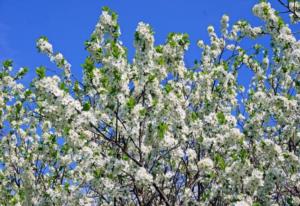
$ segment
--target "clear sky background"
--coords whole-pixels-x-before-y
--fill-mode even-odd
[[[0,60],[9,58],[14,60],[16,67],[26,66],[30,69],[30,73],[26,78],[29,82],[34,76],[35,67],[42,65],[55,69],[54,64],[50,63],[47,57],[38,53],[35,45],[36,39],[42,35],[47,36],[49,40],[53,45],[55,51],[60,51],[72,65],[72,71],[80,78],[82,70],[80,66],[83,62],[88,53],[84,49],[84,41],[88,40],[97,22],[103,6],[108,6],[119,14],[119,20],[122,34],[121,39],[128,49],[130,59],[134,54],[134,50],[133,46],[134,34],[138,22],[143,21],[150,24],[153,28],[155,32],[156,43],[160,44],[164,42],[169,32],[180,32],[190,34],[191,45],[189,50],[186,55],[186,62],[187,66],[191,66],[195,59],[199,59],[200,55],[200,50],[196,45],[197,40],[202,39],[208,42],[208,36],[206,30],[207,26],[212,25],[219,31],[220,25],[220,19],[223,14],[229,14],[231,24],[240,19],[246,19],[254,24],[258,24],[257,18],[252,15],[252,6],[259,1],[251,0],[0,0]]]

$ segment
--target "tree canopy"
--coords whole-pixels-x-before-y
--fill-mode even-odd
[[[300,1],[293,0],[286,2],[277,0],[287,12],[278,12],[266,1],[258,2],[252,9],[255,16],[262,20],[260,26],[253,26],[245,20],[238,21],[229,26],[229,17],[225,14],[220,21],[221,27],[219,34],[212,25],[208,27],[209,43],[200,40],[197,45],[202,49],[201,58],[191,67],[185,66],[184,55],[189,45],[189,38],[187,34],[170,33],[163,45],[155,45],[153,29],[147,23],[139,22],[134,37],[135,55],[132,62],[128,60],[127,50],[119,39],[120,33],[117,14],[105,7],[89,40],[84,43],[89,54],[82,66],[84,73],[81,81],[73,77],[70,64],[61,53],[55,51],[46,37],[38,38],[36,45],[39,52],[45,54],[62,71],[56,75],[49,75],[43,66],[36,68],[36,77],[27,88],[20,81],[29,69],[23,68],[15,71],[11,60],[4,61],[0,74],[0,205],[234,205],[238,206],[281,205],[300,205],[300,94],[300,42],[288,24],[297,24],[300,20]],[[250,70],[253,74],[250,85],[241,85],[236,80],[242,70]],[[267,45],[255,43],[249,49],[242,46],[244,42],[253,42],[262,37],[267,37]],[[285,13],[289,14],[290,19],[286,21]]]

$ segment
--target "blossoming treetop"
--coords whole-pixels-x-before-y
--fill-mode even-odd
[[[47,76],[45,67],[36,68],[37,76],[27,89],[19,81],[28,71],[23,67],[16,73],[12,72],[12,61],[4,61],[0,76],[0,118],[1,138],[0,161],[3,165],[0,170],[0,205],[256,205],[300,205],[300,106],[300,97],[298,93],[300,85],[300,44],[289,27],[269,3],[263,1],[253,6],[253,13],[265,23],[257,28],[246,21],[238,21],[229,28],[229,17],[224,15],[221,20],[221,34],[217,34],[212,26],[208,27],[209,45],[200,40],[197,45],[203,50],[199,61],[191,68],[185,67],[184,54],[189,45],[188,35],[171,33],[163,45],[155,45],[152,28],[147,24],[140,22],[136,30],[134,43],[136,51],[132,63],[128,63],[126,49],[119,40],[120,32],[116,13],[105,7],[90,39],[85,45],[89,55],[83,64],[84,74],[82,81],[78,81],[73,78],[70,64],[61,53],[55,51],[45,36],[36,41],[39,52],[46,54],[62,71],[61,75]],[[294,0],[288,4],[278,0],[289,11],[292,24],[299,21],[300,3]],[[243,48],[240,42],[268,35],[271,46],[255,44],[249,51]],[[247,69],[255,73],[247,90],[236,81],[239,71]],[[64,139],[64,143],[57,143],[60,138]]]

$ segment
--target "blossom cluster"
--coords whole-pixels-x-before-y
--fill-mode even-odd
[[[83,75],[82,82],[72,79],[71,66],[60,52],[55,54],[47,38],[41,37],[37,42],[38,50],[65,72],[61,75],[47,76],[45,67],[36,68],[37,76],[28,88],[18,81],[27,73],[27,68],[22,68],[16,73],[12,71],[12,61],[5,61],[0,72],[0,205],[7,205],[233,205],[237,206],[282,205],[300,205],[300,199],[300,44],[291,28],[268,2],[263,1],[253,6],[253,13],[264,22],[259,26],[253,26],[245,20],[238,21],[230,27],[228,15],[221,17],[221,34],[212,26],[208,27],[209,42],[197,41],[202,51],[200,58],[191,69],[185,65],[184,56],[190,42],[187,34],[170,33],[164,44],[155,45],[154,33],[150,25],[142,22],[138,24],[134,37],[135,54],[132,62],[128,61],[127,52],[119,38],[120,33],[117,14],[105,7],[90,38],[85,44],[89,53],[83,65]],[[288,4],[292,23],[298,22],[299,2]],[[268,45],[256,44],[250,49],[243,47],[245,41],[255,41],[260,37],[269,37]],[[253,75],[249,85],[238,83],[238,77],[244,70],[249,70]]]

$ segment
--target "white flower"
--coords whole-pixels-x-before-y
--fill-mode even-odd
[[[93,153],[92,149],[90,147],[84,146],[82,149],[83,152],[86,157],[92,157]]]
[[[221,29],[223,34],[226,35],[228,33],[227,29],[229,25],[228,23],[229,21],[229,17],[227,15],[223,15],[221,21]]]
[[[145,154],[147,155],[148,154],[151,152],[151,147],[144,145],[146,144],[141,144],[141,151]]]
[[[189,159],[191,161],[196,159],[197,158],[197,154],[196,154],[195,150],[194,150],[190,148],[189,147],[186,151],[186,155]]]
[[[153,179],[152,175],[148,173],[146,169],[144,167],[140,167],[137,171],[135,177],[135,178],[137,181],[141,181],[142,183],[145,182],[152,182],[153,180]]]
[[[101,24],[106,25],[112,26],[115,25],[115,21],[112,20],[112,16],[106,11],[103,11],[100,19],[101,23]]]
[[[199,40],[197,43],[198,47],[203,48],[205,47],[204,41],[203,40]]]
[[[229,16],[227,15],[223,15],[222,18],[221,22],[223,22],[228,23],[229,19]]]
[[[252,205],[245,201],[240,201],[238,202],[237,202],[233,205],[236,206],[250,206]]]
[[[154,42],[154,38],[152,34],[151,28],[149,24],[145,24],[144,22],[139,22],[138,26],[136,30],[137,33],[140,37],[141,38],[147,42],[149,43],[146,43],[150,45]]]
[[[255,5],[252,10],[255,15],[259,17],[264,17],[265,20],[271,9],[271,7],[270,3],[262,2],[260,3]]]
[[[263,59],[263,64],[267,65],[265,66],[268,67],[269,63],[269,59],[270,58],[266,57],[264,58]]]
[[[177,140],[174,139],[168,131],[165,135],[163,140],[166,147],[171,147],[177,144]]]
[[[207,29],[208,33],[213,33],[214,31],[214,27],[210,25],[210,27],[209,25]]]
[[[233,51],[234,50],[236,46],[234,44],[230,44],[226,46],[227,49]]]
[[[44,38],[40,38],[37,42],[37,46],[42,53],[45,53],[49,55],[53,53],[53,49],[51,44],[46,40]]]
[[[184,156],[184,152],[179,146],[178,148],[174,150],[174,156],[177,158],[183,158]]]
[[[57,53],[57,54],[51,57],[51,61],[53,61],[58,64],[61,63],[64,58],[62,54],[61,53]]]
[[[212,124],[212,125],[216,124],[217,120],[216,117],[216,113],[210,113],[210,114],[204,117],[205,122],[209,123],[207,124]]]
[[[185,119],[186,115],[186,111],[181,107],[177,107],[176,110],[176,111],[178,114],[180,118],[181,119]]]
[[[175,173],[171,171],[168,171],[165,175],[165,176],[167,179],[171,179],[173,177]]]
[[[261,27],[253,27],[251,30],[253,36],[256,36],[262,33],[262,31]]]
[[[196,164],[200,167],[198,168],[207,169],[212,169],[214,166],[214,162],[210,159],[212,158],[206,157],[202,159]]]
[[[297,49],[293,50],[293,51],[291,55],[292,60],[295,64],[299,64],[300,62],[300,49]]]

